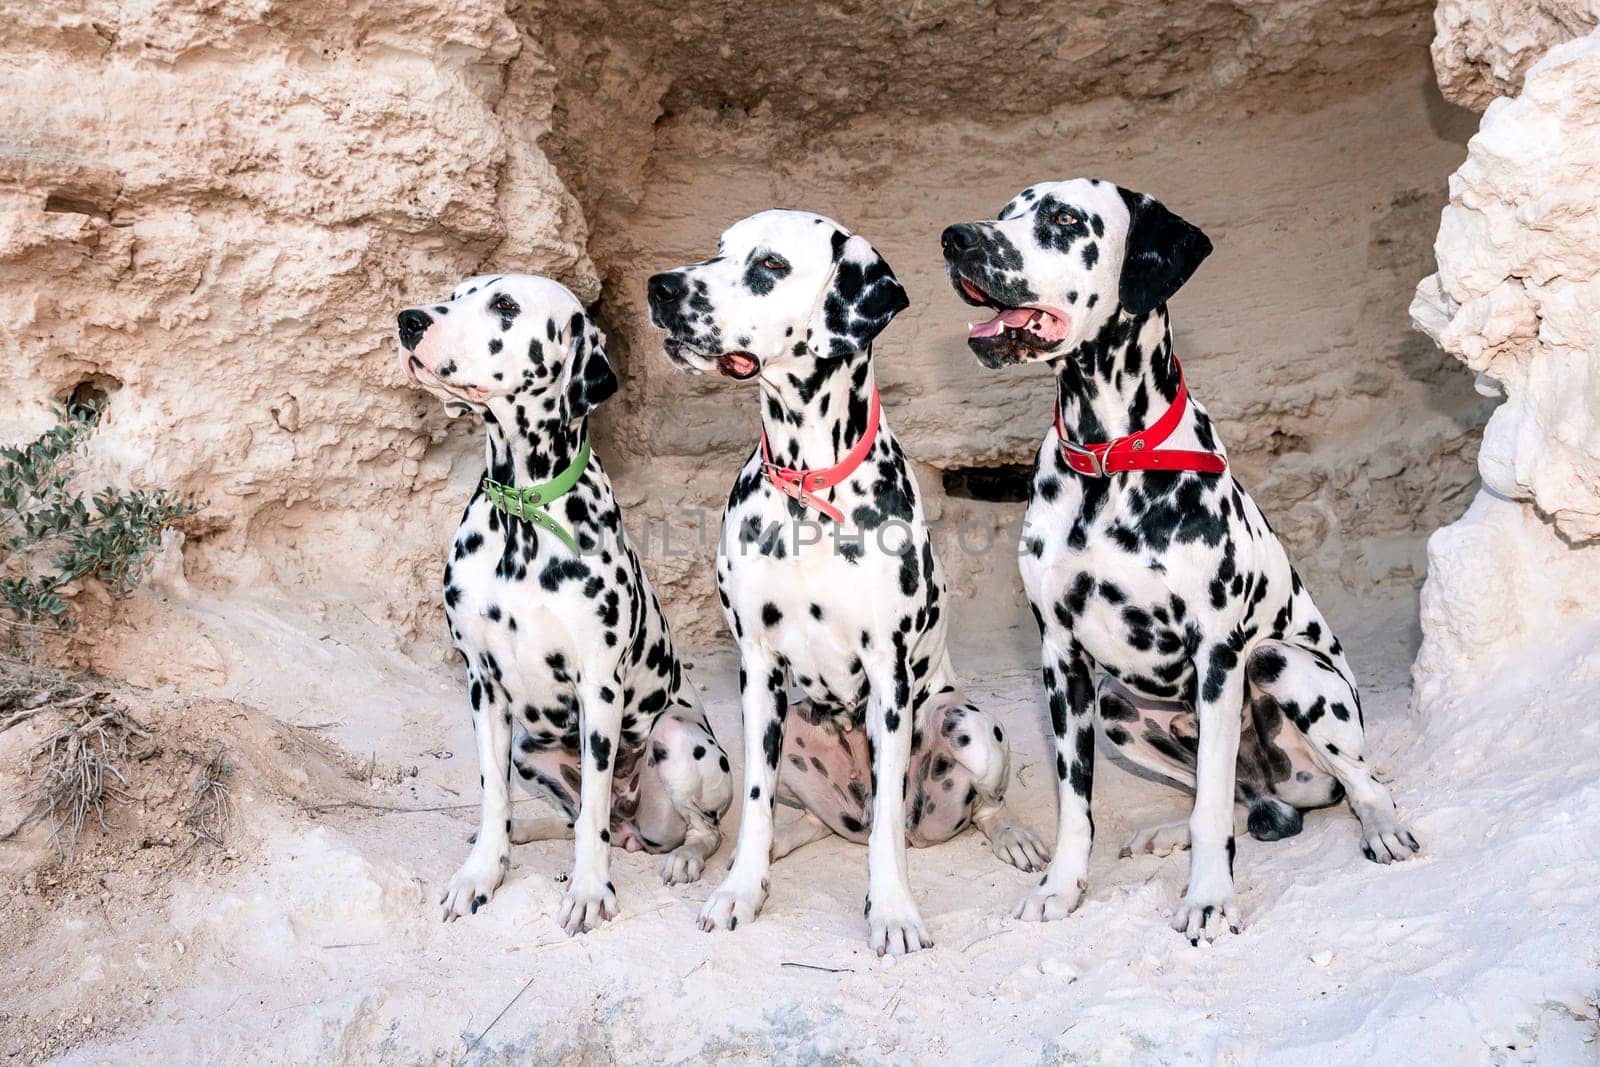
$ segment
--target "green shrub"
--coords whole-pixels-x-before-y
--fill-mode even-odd
[[[99,408],[95,403],[57,408],[57,424],[27,445],[0,448],[0,545],[6,558],[0,561],[0,607],[28,628],[49,623],[61,629],[72,629],[76,622],[61,589],[82,577],[100,580],[114,597],[127,595],[137,584],[167,525],[194,514],[199,506],[164,490],[145,492],[102,489],[87,497],[70,489],[85,442],[99,421]]]

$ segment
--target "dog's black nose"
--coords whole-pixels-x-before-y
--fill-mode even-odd
[[[946,228],[941,235],[941,244],[945,254],[951,256],[963,254],[976,248],[979,243],[979,235],[976,229],[968,224],[955,224]]]
[[[397,318],[399,335],[402,346],[408,350],[414,350],[433,321],[427,313],[416,309],[408,309],[399,313]]]
[[[648,300],[654,305],[667,305],[681,300],[687,294],[687,282],[682,272],[664,272],[653,275],[647,282]]]

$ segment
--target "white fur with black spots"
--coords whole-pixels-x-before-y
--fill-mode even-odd
[[[720,841],[719,821],[731,803],[731,768],[678,661],[664,614],[626,534],[610,482],[597,455],[591,455],[580,479],[546,511],[572,538],[578,551],[548,529],[496,509],[481,482],[463,513],[444,576],[444,599],[451,636],[465,661],[483,793],[480,822],[467,858],[440,899],[447,922],[486,905],[507,874],[512,843],[569,835],[576,841],[573,870],[557,920],[572,935],[618,914],[608,861],[612,844],[662,854],[661,874],[667,883],[695,880]],[[618,387],[598,331],[570,291],[545,277],[495,274],[464,280],[448,301],[405,310],[398,315],[401,365],[408,377],[459,413],[475,412],[487,429],[487,475],[500,484],[526,488],[548,482],[572,464],[587,436],[587,416]],[[511,820],[509,787],[513,774],[560,806],[568,820]]]
[[[1004,803],[1010,751],[1000,724],[961,697],[946,649],[947,608],[943,575],[932,547],[912,470],[883,413],[868,454],[842,482],[815,494],[843,517],[836,523],[781,492],[765,477],[760,447],[753,449],[734,483],[724,515],[716,572],[721,603],[740,650],[746,783],[743,818],[732,868],[699,914],[702,929],[734,928],[753,919],[766,899],[771,859],[833,831],[868,843],[868,943],[879,955],[915,952],[934,943],[911,894],[904,855],[907,844],[931,843],[976,825],[999,857],[1026,870],[1042,868],[1049,856],[1041,842],[1012,819]],[[820,214],[767,210],[729,227],[711,260],[655,275],[648,284],[652,321],[667,332],[665,352],[681,369],[755,380],[773,463],[816,471],[837,466],[867,433],[875,393],[871,341],[907,303],[903,289],[871,244]],[[798,824],[775,828],[773,805],[780,792],[806,810]],[[791,709],[790,684],[804,695]]]
[[[1023,919],[1054,919],[1073,911],[1085,891],[1093,823],[1090,816],[1095,720],[1127,757],[1196,791],[1186,834],[1169,826],[1136,836],[1129,850],[1192,849],[1189,885],[1173,924],[1192,941],[1209,940],[1243,922],[1233,883],[1234,802],[1248,806],[1251,833],[1269,839],[1299,832],[1301,810],[1348,798],[1363,827],[1363,853],[1383,864],[1412,857],[1419,845],[1397,821],[1393,801],[1366,764],[1360,696],[1343,651],[1257,506],[1231,474],[1137,470],[1102,477],[1077,473],[1066,461],[1054,426],[1040,446],[1021,543],[1020,571],[1041,632],[1044,676],[1056,746],[1060,814],[1054,859],[1041,884],[1017,908]],[[961,299],[993,316],[970,328],[969,344],[984,366],[1045,361],[1055,370],[1061,425],[1075,444],[1106,442],[1151,427],[1177,398],[1180,377],[1165,305],[1212,248],[1204,234],[1151,198],[1096,179],[1031,185],[1003,208],[997,220],[952,225],[941,236],[950,279]],[[1224,453],[1202,404],[1192,398],[1164,448]],[[1115,682],[1097,694],[1096,673]]]

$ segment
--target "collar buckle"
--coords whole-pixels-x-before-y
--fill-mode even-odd
[[[1061,436],[1060,443],[1063,450],[1087,460],[1091,470],[1078,472],[1096,477],[1105,478],[1109,477],[1110,472],[1106,469],[1104,455],[1092,449],[1081,446]]]

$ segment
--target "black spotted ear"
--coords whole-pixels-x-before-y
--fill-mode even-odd
[[[865,349],[898,313],[910,306],[908,297],[886,262],[865,238],[835,231],[833,241],[835,268],[832,280],[811,323],[807,343],[816,356],[840,356]]]
[[[1168,301],[1187,281],[1212,250],[1212,243],[1201,230],[1169,210],[1155,198],[1118,188],[1130,213],[1131,219],[1119,286],[1119,298],[1124,309],[1134,314],[1146,314]]]
[[[566,418],[573,420],[587,415],[617,391],[620,384],[606,356],[600,332],[583,314],[575,313],[570,321],[569,363],[568,382],[565,394]]]

